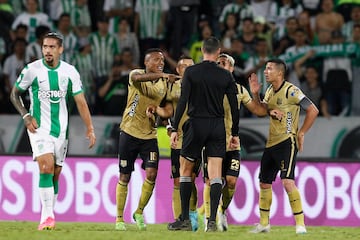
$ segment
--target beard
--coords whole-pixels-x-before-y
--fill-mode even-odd
[[[53,66],[54,64],[54,58],[51,56],[45,56],[45,62],[46,62],[48,66],[55,67]]]

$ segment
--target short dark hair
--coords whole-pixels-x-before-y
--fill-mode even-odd
[[[67,17],[71,18],[71,15],[68,13],[65,12],[63,13],[59,16],[59,20],[65,17]]]
[[[186,55],[184,55],[184,54],[180,56],[178,60],[178,61],[186,59],[193,60],[190,56]]]
[[[50,31],[50,28],[49,27],[44,25],[39,25],[41,26],[36,27],[35,31],[35,35],[37,39],[39,39],[44,35]]]
[[[63,45],[63,36],[61,34],[54,32],[50,32],[46,34],[45,35],[43,39],[48,38],[56,39],[58,42],[60,47],[61,46]]]
[[[16,30],[23,29],[27,31],[28,31],[28,26],[24,24],[19,24],[18,26],[17,24]]]
[[[15,47],[17,44],[25,44],[23,45],[27,46],[27,41],[23,38],[16,38],[13,43],[12,48],[13,52]]]
[[[156,52],[164,53],[162,52],[164,51],[159,48],[149,48],[151,49],[147,49],[145,53],[145,56],[148,54]]]
[[[264,37],[256,37],[255,40],[256,45],[258,43],[268,42],[267,41]]]
[[[269,59],[266,63],[266,64],[269,63],[274,63],[280,71],[282,71],[284,75],[285,76],[287,72],[287,68],[286,63],[282,60],[278,58],[273,58],[275,59]]]
[[[205,53],[210,53],[208,54],[214,53],[219,49],[221,45],[219,40],[216,37],[212,36],[203,41],[202,48]]]

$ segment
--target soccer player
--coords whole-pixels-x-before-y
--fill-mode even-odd
[[[211,211],[210,218],[207,225],[208,231],[216,231],[216,215],[221,193],[222,184],[221,173],[222,160],[225,155],[226,147],[223,100],[226,93],[231,107],[233,124],[232,125],[231,147],[235,148],[239,145],[238,130],[238,123],[239,119],[238,104],[236,96],[237,92],[236,84],[230,72],[217,66],[216,60],[220,52],[220,41],[213,36],[203,41],[202,50],[204,61],[186,69],[182,82],[182,89],[176,112],[171,137],[171,146],[176,147],[178,138],[178,129],[179,123],[187,105],[188,109],[187,112],[189,119],[183,126],[184,133],[180,159],[180,190],[182,214],[180,219],[168,225],[168,230],[191,230],[189,216],[189,202],[191,194],[192,185],[192,181],[191,177],[196,160],[200,158],[202,148],[205,147],[208,158],[208,172],[210,181]]]
[[[179,183],[180,175],[180,152],[182,144],[182,138],[183,136],[182,127],[184,123],[189,118],[185,113],[181,118],[178,130],[178,141],[176,146],[171,148],[171,170],[174,186],[172,196],[172,201],[173,215],[175,220],[180,217],[181,213],[180,194],[180,181]],[[171,122],[170,118],[173,117],[173,113],[176,109],[180,97],[181,89],[181,80],[173,83],[168,86],[168,90],[166,99],[167,103],[164,107],[160,107],[151,105],[147,108],[147,112],[149,115],[149,117],[153,117],[153,113],[157,112],[157,115],[163,118],[168,118],[169,126],[168,124],[167,129],[171,129]],[[194,232],[198,229],[198,220],[196,208],[197,208],[197,189],[195,183],[194,183],[196,175],[197,175],[200,169],[200,161],[198,161],[196,166],[192,175],[192,189],[190,201],[190,210],[189,215],[191,222],[191,227]],[[182,77],[187,67],[194,65],[194,61],[189,57],[185,56],[181,56],[177,63],[176,70],[178,74]]]
[[[289,201],[296,223],[296,234],[306,233],[306,230],[300,194],[295,184],[295,177],[294,173],[296,162],[296,157],[298,150],[302,152],[305,133],[311,128],[319,112],[315,105],[302,92],[299,88],[285,80],[286,66],[282,60],[276,59],[268,60],[264,71],[266,80],[270,85],[265,94],[262,104],[262,115],[270,114],[270,119],[269,136],[261,160],[260,171],[259,175],[260,185],[259,201],[260,221],[251,232],[253,233],[270,232],[270,223],[269,218],[272,199],[272,183],[276,178],[278,171],[280,171],[280,177],[285,190],[287,192]],[[260,84],[258,83],[256,74],[251,75],[250,88],[254,99],[260,102],[259,94]],[[299,117],[300,107],[307,112],[302,125],[299,129]]]
[[[61,35],[52,32],[45,35],[42,45],[42,50],[43,58],[35,61],[29,64],[23,69],[12,90],[10,98],[13,104],[22,117],[25,125],[27,129],[34,158],[38,163],[40,173],[39,184],[40,197],[42,205],[40,225],[38,226],[38,230],[52,229],[55,228],[55,220],[53,208],[58,194],[58,182],[67,151],[68,145],[67,131],[68,129],[68,114],[67,103],[69,98],[73,97],[81,117],[87,129],[86,136],[89,140],[89,148],[93,147],[96,141],[93,125],[87,103],[84,96],[79,73],[72,65],[60,60],[60,56],[63,51],[63,39]],[[28,89],[31,101],[30,109],[29,113],[22,103],[21,94]]]
[[[173,82],[179,78],[178,75],[163,73],[164,63],[164,55],[160,49],[148,49],[145,55],[144,61],[145,69],[136,69],[131,71],[129,75],[129,81],[127,103],[120,126],[119,147],[119,181],[116,187],[116,195],[117,213],[115,229],[125,231],[126,227],[124,222],[123,215],[128,190],[128,186],[137,156],[139,155],[143,161],[142,166],[146,173],[146,177],[142,186],[142,190],[138,206],[132,217],[140,230],[146,230],[146,226],[144,222],[143,211],[151,196],[154,188],[158,168],[159,152],[154,118],[151,119],[146,116],[146,107],[151,104],[157,106],[164,100],[167,90],[167,81]]]

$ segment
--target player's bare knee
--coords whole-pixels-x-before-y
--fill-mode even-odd
[[[287,192],[289,192],[294,191],[292,190],[296,188],[294,180],[290,179],[282,179],[282,183],[284,188],[286,191]]]
[[[131,175],[129,174],[120,173],[119,179],[121,182],[128,183],[130,181]]]
[[[232,182],[227,182],[227,185],[229,189],[235,189],[236,185],[236,181],[230,181]]]
[[[226,185],[227,185],[229,189],[235,189],[237,180],[237,177],[231,176],[226,176]]]
[[[157,171],[156,170],[152,170],[148,171],[147,169],[146,174],[146,178],[150,181],[154,182],[156,179],[157,175]]]
[[[260,188],[263,189],[267,189],[271,188],[272,185],[267,183],[264,183],[260,182]]]

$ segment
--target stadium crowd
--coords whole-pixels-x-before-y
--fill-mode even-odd
[[[259,80],[263,86],[261,93],[264,94],[267,86],[264,77],[264,63],[272,57],[278,57],[286,61],[288,66],[287,80],[296,85],[314,102],[323,117],[340,116],[360,116],[360,110],[360,57],[360,0],[354,0],[202,0],[103,0],[99,1],[77,0],[0,0],[0,113],[16,113],[9,100],[10,91],[20,72],[26,64],[40,58],[42,38],[48,31],[56,31],[64,36],[64,51],[62,59],[74,65],[80,73],[86,95],[92,114],[99,115],[121,115],[125,107],[127,94],[128,74],[132,69],[143,66],[144,52],[150,48],[160,48],[164,51],[166,58],[165,72],[171,73],[175,72],[176,63],[181,55],[190,56],[196,64],[202,60],[201,47],[202,40],[215,36],[221,39],[223,51],[235,58],[235,69],[233,73],[236,81],[247,87],[247,80],[251,73],[257,73]],[[251,113],[242,107],[241,117],[253,117]],[[26,106],[28,100],[24,98]]]

